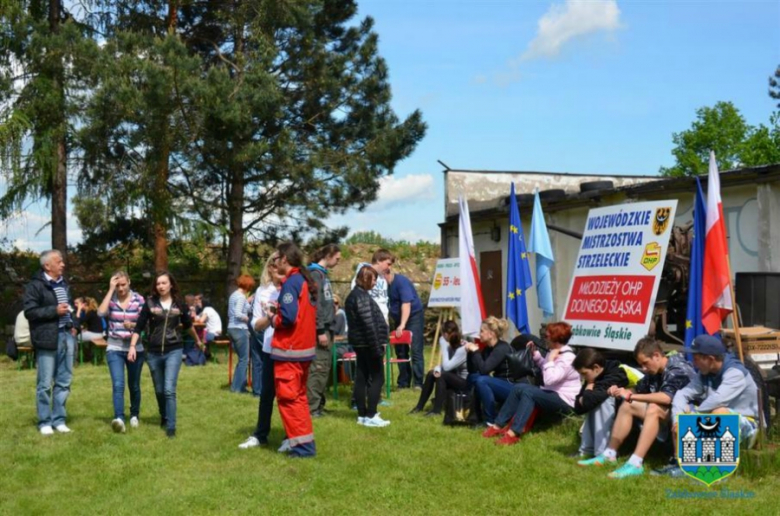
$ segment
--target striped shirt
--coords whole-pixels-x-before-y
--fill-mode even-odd
[[[116,294],[110,300],[107,314],[100,313],[98,314],[108,318],[108,332],[109,338],[123,341],[128,340],[132,337],[133,332],[133,328],[124,328],[124,321],[132,322],[134,327],[137,321],[141,310],[145,302],[144,298],[137,293],[130,291],[130,299],[125,309],[120,304]]]
[[[244,293],[237,289],[230,297],[228,303],[228,328],[247,329],[247,324],[249,319],[248,315],[250,306]]]
[[[68,291],[62,277],[55,281],[48,274],[44,273],[45,278],[48,280],[57,298],[57,303],[60,304],[64,303],[69,305],[69,300]],[[58,324],[58,328],[65,328],[65,327],[73,324],[73,320],[70,312],[68,312],[64,315],[60,316]]]

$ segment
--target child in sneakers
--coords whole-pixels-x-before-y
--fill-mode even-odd
[[[599,352],[591,348],[585,348],[578,353],[573,363],[583,382],[582,388],[575,399],[574,412],[579,415],[586,415],[581,438],[581,444],[579,450],[580,456],[596,456],[602,454],[607,447],[612,426],[615,416],[615,399],[608,394],[610,388],[624,388],[628,386],[629,380],[625,371],[616,360],[608,360]]]
[[[617,451],[630,432],[635,420],[642,421],[642,427],[634,453],[624,465],[609,474],[610,478],[622,478],[644,474],[644,458],[655,440],[667,441],[671,418],[671,403],[678,390],[686,386],[694,376],[694,371],[682,355],[675,354],[670,356],[664,355],[660,343],[651,337],[645,337],[638,342],[634,350],[636,361],[647,375],[638,383],[634,392],[622,387],[609,388],[608,393],[618,401],[622,401],[618,409],[612,429],[610,441],[606,450],[592,459],[579,461],[579,466],[602,466],[616,463]]]

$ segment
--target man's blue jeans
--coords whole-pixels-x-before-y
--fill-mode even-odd
[[[248,329],[229,328],[228,333],[232,341],[233,348],[238,356],[238,360],[236,365],[230,390],[239,393],[244,392],[247,385],[247,370],[249,354],[249,333]]]
[[[410,387],[412,378],[415,386],[422,387],[424,379],[424,311],[420,311],[416,313],[411,314],[407,322],[406,329],[412,332],[411,356],[412,362],[411,366],[407,363],[398,363],[399,370],[398,385],[401,388]],[[395,345],[396,355],[398,359],[409,359],[409,345]]]
[[[176,388],[178,376],[182,363],[183,349],[177,349],[163,354],[147,352],[147,361],[153,382],[160,415],[168,430],[176,430]]]
[[[468,376],[468,383],[475,388],[475,393],[478,397],[482,410],[484,421],[488,423],[493,423],[496,418],[496,401],[504,402],[507,398],[515,385],[505,379],[492,377],[488,375],[482,375],[477,373],[473,373]]]
[[[251,331],[249,341],[251,359],[252,377],[252,392],[254,396],[262,397],[263,389],[268,383],[264,381],[263,374],[265,361],[263,357],[262,349],[264,337],[264,332],[259,332]],[[273,366],[268,373],[271,379],[270,384],[273,385]]]
[[[138,352],[134,363],[127,360],[127,352],[108,350],[106,356],[106,360],[111,377],[113,397],[114,417],[125,421],[124,402],[125,378],[125,368],[127,371],[127,383],[130,396],[130,417],[138,417],[140,412],[141,395],[140,380],[145,356],[144,352]]]
[[[66,404],[70,391],[72,378],[75,343],[75,339],[68,330],[63,329],[59,331],[58,338],[57,351],[36,349],[37,385],[36,390],[38,421],[38,427],[49,426],[58,426],[66,423]]]

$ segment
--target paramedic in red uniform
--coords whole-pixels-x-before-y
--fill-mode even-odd
[[[271,353],[274,365],[274,380],[278,407],[288,440],[292,457],[312,457],[317,454],[306,391],[310,363],[315,358],[317,288],[303,264],[303,254],[293,242],[286,242],[278,246],[277,271],[284,276],[279,295],[277,312],[272,321],[274,328]]]

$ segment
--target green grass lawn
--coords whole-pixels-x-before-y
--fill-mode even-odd
[[[391,406],[382,408],[382,417],[392,420],[390,428],[370,429],[356,425],[356,414],[346,405],[347,387],[337,403],[329,399],[330,414],[314,422],[318,456],[312,460],[293,460],[275,452],[282,437],[281,422],[275,412],[271,449],[238,450],[236,446],[252,432],[257,416],[257,399],[230,394],[226,388],[226,364],[182,369],[178,389],[178,437],[170,441],[160,429],[148,368],[144,368],[141,427],[124,435],[113,434],[109,425],[112,414],[110,378],[106,366],[77,366],[68,407],[71,434],[42,437],[36,432],[35,371],[16,371],[13,364],[4,361],[0,365],[0,428],[3,434],[0,443],[0,514],[173,514],[177,513],[254,514],[524,514],[530,511],[537,514],[724,514],[739,511],[745,514],[777,514],[780,495],[777,451],[762,455],[762,466],[742,465],[735,476],[709,489],[692,479],[677,480],[647,476],[623,481],[608,480],[606,469],[580,469],[567,455],[577,449],[577,419],[533,432],[512,448],[499,448],[472,429],[443,427],[440,419],[406,415],[416,401],[417,392],[393,392]],[[686,490],[694,494],[722,489],[752,491],[753,499],[669,499],[667,490]],[[658,451],[650,459],[650,466],[658,466],[664,459]]]

